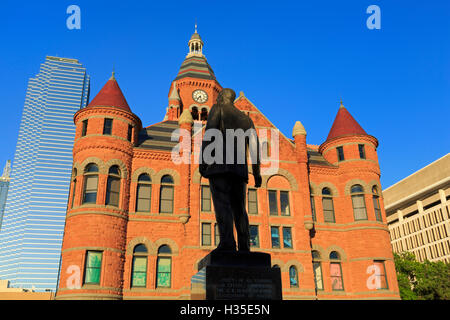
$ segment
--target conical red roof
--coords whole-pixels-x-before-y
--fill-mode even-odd
[[[357,122],[343,105],[341,104],[338,112],[331,129],[327,138],[327,141],[340,136],[351,135],[368,135],[361,126]]]
[[[114,107],[119,108],[131,112],[131,111],[125,98],[116,80],[113,75],[106,83],[100,91],[95,97],[89,104],[88,107],[105,106]]]

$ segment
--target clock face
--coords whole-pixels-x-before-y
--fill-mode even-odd
[[[208,96],[206,92],[202,90],[198,89],[199,90],[195,90],[192,94],[194,100],[199,103],[204,103],[208,100]]]

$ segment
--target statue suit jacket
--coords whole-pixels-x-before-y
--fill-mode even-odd
[[[225,173],[234,174],[240,177],[248,184],[248,157],[251,158],[252,169],[255,176],[260,174],[260,165],[259,142],[253,122],[250,117],[238,109],[232,104],[216,104],[212,107],[208,116],[205,130],[205,134],[202,143],[202,150],[200,162],[200,173],[203,177],[208,178],[215,174],[220,174]],[[216,133],[220,131],[223,143],[222,148],[222,155],[220,153],[218,141],[214,138],[206,138],[209,129],[216,129]],[[207,154],[212,154],[214,157],[214,163],[205,163],[204,159]],[[227,144],[230,151],[232,146],[234,151],[232,155],[227,150]],[[205,154],[204,151],[209,145],[210,147]],[[238,138],[239,134],[246,139]],[[240,162],[238,152],[241,155]],[[214,147],[210,145],[214,142]],[[239,133],[239,129],[243,129]],[[212,150],[216,152],[209,152]]]

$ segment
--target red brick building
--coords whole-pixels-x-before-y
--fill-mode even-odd
[[[167,112],[164,121],[142,128],[141,120],[131,110],[113,75],[89,105],[75,113],[76,134],[73,151],[74,164],[62,251],[62,259],[57,299],[189,299],[191,295],[191,278],[197,271],[197,263],[214,248],[217,240],[214,211],[207,181],[198,172],[198,151],[194,145],[203,132],[195,129],[204,125],[208,113],[222,88],[202,52],[203,43],[196,31],[189,42],[189,52],[169,90]],[[299,120],[294,124],[292,139],[280,133],[277,147],[271,140],[276,128],[241,91],[234,104],[253,119],[257,130],[269,132],[268,139],[261,139],[264,152],[270,156],[279,155],[271,162],[279,168],[270,175],[263,175],[262,187],[255,190],[253,176],[249,176],[248,195],[248,208],[252,240],[252,250],[268,252],[272,257],[272,263],[281,269],[284,299],[399,299],[398,288],[380,184],[380,171],[377,155],[378,140],[365,132],[342,104],[327,138],[320,146],[307,145],[305,130]],[[192,146],[191,161],[175,164],[170,153],[179,142],[184,146]],[[190,131],[192,139],[174,138],[179,127]]]

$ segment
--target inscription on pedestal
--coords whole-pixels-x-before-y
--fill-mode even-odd
[[[274,295],[274,288],[271,280],[267,279],[239,279],[227,278],[221,280],[216,286],[216,298],[219,299],[272,299]]]
[[[213,300],[225,300],[229,299],[248,300],[276,300],[281,299],[281,277],[279,268],[253,268],[206,266],[206,298]]]

